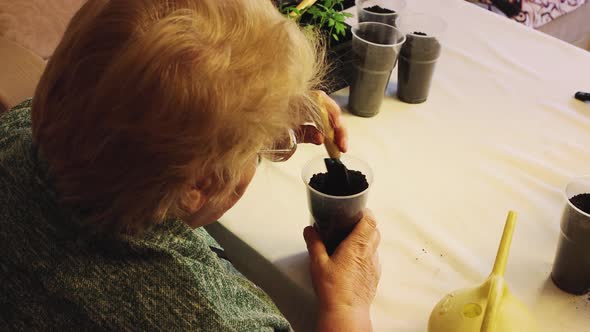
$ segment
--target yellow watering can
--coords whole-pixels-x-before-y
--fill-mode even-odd
[[[479,287],[455,291],[447,295],[436,305],[431,314],[428,325],[428,332],[533,332],[538,330],[535,321],[525,305],[510,293],[505,281],[504,276],[508,256],[516,220],[516,213],[511,211],[508,215],[498,251],[492,272],[486,281]]]

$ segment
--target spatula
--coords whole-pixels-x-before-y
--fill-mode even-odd
[[[325,158],[325,163],[328,173],[328,179],[327,179],[331,186],[335,187],[342,188],[342,192],[346,192],[350,185],[348,170],[344,164],[340,160],[341,153],[334,140],[334,131],[331,125],[328,112],[324,105],[321,105],[321,112],[324,130],[324,144],[330,158]]]

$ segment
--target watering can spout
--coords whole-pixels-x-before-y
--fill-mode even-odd
[[[504,291],[506,287],[504,280],[504,276],[511,244],[516,221],[516,212],[512,211],[509,211],[500,244],[492,271],[488,279],[489,285],[489,289],[486,308],[484,314],[480,332],[496,332],[496,327],[497,317],[500,305],[503,299]]]
[[[492,271],[492,275],[500,276],[504,276],[509,253],[516,222],[516,212],[512,211],[509,211],[500,244]]]

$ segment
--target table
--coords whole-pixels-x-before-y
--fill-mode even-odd
[[[590,89],[590,53],[459,0],[446,0],[443,6],[434,6],[418,0],[409,2],[409,10],[437,13],[448,20],[449,28],[442,55],[438,63],[429,100],[419,105],[405,104],[393,97],[386,99],[378,116],[366,119],[344,114],[344,120],[350,132],[350,153],[366,160],[374,168],[375,178],[368,204],[377,217],[382,235],[380,254],[383,272],[372,314],[375,331],[426,331],[428,317],[434,305],[449,291],[482,283],[491,270],[507,212],[511,209],[519,214],[505,277],[512,292],[530,307],[544,331],[588,331],[590,324],[590,296],[570,296],[556,288],[549,278],[558,240],[560,215],[565,202],[563,187],[571,177],[590,173],[590,106],[573,99],[574,91]],[[307,255],[301,231],[310,221],[300,170],[307,160],[324,153],[323,147],[301,145],[293,158],[285,163],[262,163],[244,198],[209,230],[224,246],[236,265],[271,294],[296,329],[312,330],[314,317],[314,298],[308,274]],[[346,90],[333,96],[340,103],[346,106]]]

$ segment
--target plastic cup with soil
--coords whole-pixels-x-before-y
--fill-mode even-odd
[[[357,10],[358,23],[367,22],[378,22],[394,26],[397,18],[402,11],[404,10],[407,4],[405,0],[356,0],[355,3]]]
[[[561,289],[569,293],[579,295],[584,294],[590,291],[590,176],[574,178],[565,188],[565,194],[567,202],[563,211],[561,221],[561,229],[557,251],[551,275],[553,282]]]
[[[406,40],[400,51],[399,57],[398,78],[398,87],[397,94],[399,99],[407,103],[421,103],[427,100],[437,60],[441,53],[441,39],[447,27],[446,22],[441,18],[435,16],[424,14],[412,14],[401,17],[397,20],[397,25],[400,30],[406,34]]]
[[[353,71],[349,97],[348,108],[351,113],[364,117],[371,117],[378,114],[385,95],[385,91],[393,69],[396,65],[399,51],[405,40],[405,35],[395,27],[381,23],[371,22],[364,22],[352,27],[353,39],[352,44],[353,58],[352,63]]]
[[[339,244],[350,233],[361,218],[366,204],[373,177],[373,172],[369,165],[360,159],[350,156],[342,156],[341,161],[348,169],[348,179],[349,183],[346,187],[341,183],[335,183],[330,180],[325,163],[325,157],[318,157],[311,160],[305,165],[302,171],[302,179],[307,188],[308,205],[312,219],[312,223],[319,233],[326,247],[329,254],[333,253]]]

